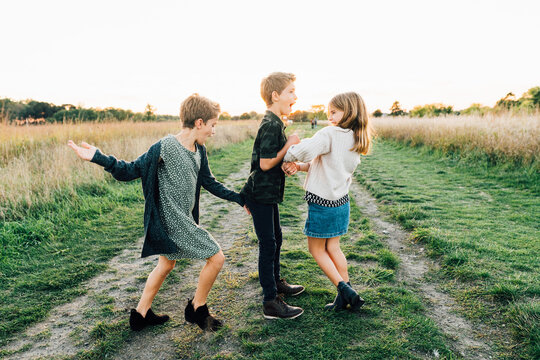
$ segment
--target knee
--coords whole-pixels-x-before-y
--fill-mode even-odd
[[[175,265],[175,261],[167,260],[165,261],[160,261],[158,264],[157,268],[160,274],[164,275],[165,276],[167,275],[174,269]]]
[[[220,251],[208,259],[208,263],[220,269],[222,268],[225,262],[225,257],[222,251]]]

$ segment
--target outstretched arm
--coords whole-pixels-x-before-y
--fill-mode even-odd
[[[141,177],[141,169],[147,158],[148,153],[142,154],[139,158],[132,162],[127,162],[122,160],[118,160],[113,156],[107,156],[101,153],[95,146],[82,142],[81,146],[77,146],[72,140],[68,140],[68,145],[80,158],[86,161],[90,161],[102,166],[108,172],[117,180],[122,181],[130,181]]]
[[[72,140],[68,140],[68,146],[73,149],[78,156],[82,159],[88,161],[92,160],[97,149],[96,147],[89,144],[85,142],[82,142],[80,147],[75,144]]]

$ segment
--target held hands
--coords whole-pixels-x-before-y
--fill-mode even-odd
[[[96,147],[88,144],[89,143],[83,142],[81,143],[81,147],[78,146],[71,140],[68,141],[68,146],[73,149],[78,156],[82,159],[88,161],[90,161],[93,157],[97,149]]]
[[[299,169],[299,165],[293,162],[284,162],[281,167],[284,172],[287,176],[291,176],[295,174]]]

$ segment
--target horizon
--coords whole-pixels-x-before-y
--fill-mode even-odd
[[[0,24],[0,29],[6,36],[4,47],[11,52],[0,59],[0,97],[21,101],[29,99],[57,104],[71,104],[88,108],[119,108],[142,113],[148,103],[156,108],[156,114],[176,115],[182,100],[195,92],[220,103],[223,111],[233,115],[254,111],[263,114],[266,108],[259,94],[260,79],[275,70],[295,73],[298,100],[293,110],[307,111],[312,105],[327,104],[331,97],[340,92],[356,91],[363,97],[370,113],[377,109],[387,113],[396,100],[407,110],[426,104],[441,103],[462,110],[474,103],[490,106],[510,92],[519,97],[529,89],[540,84],[540,73],[534,71],[540,50],[534,46],[534,35],[540,31],[540,24],[535,18],[540,9],[540,2],[519,0],[510,9],[504,1],[455,2],[450,5],[421,0],[404,3],[392,1],[376,4],[337,0],[330,5],[321,1],[300,1],[292,3],[276,0],[271,7],[247,1],[180,3],[159,2],[150,6],[141,1],[119,1],[111,3],[101,0],[86,5],[62,0],[49,2],[21,1],[4,5],[6,17]]]

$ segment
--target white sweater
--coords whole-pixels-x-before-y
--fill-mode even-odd
[[[328,200],[337,200],[348,194],[349,188],[352,181],[352,175],[360,162],[360,155],[356,152],[350,151],[354,144],[354,135],[352,130],[348,129],[344,129],[337,126],[329,126],[320,130],[311,138],[303,139],[299,144],[291,146],[285,156],[283,161],[291,161],[310,162],[310,167],[304,185],[304,189],[321,197]]]

